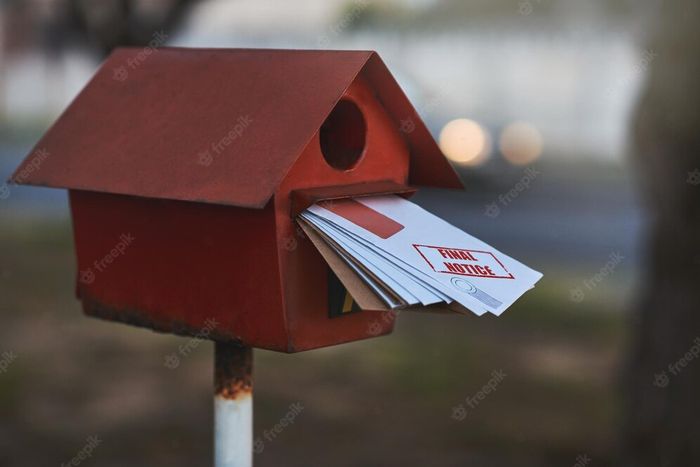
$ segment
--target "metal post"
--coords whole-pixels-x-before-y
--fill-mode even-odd
[[[235,342],[217,342],[215,344],[215,392],[214,403],[215,467],[253,467],[253,438],[252,433],[253,417],[252,394],[252,349]]]

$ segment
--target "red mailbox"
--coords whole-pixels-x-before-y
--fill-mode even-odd
[[[411,194],[410,184],[457,188],[462,186],[418,115],[378,55],[370,51],[329,51],[161,48],[146,55],[139,49],[117,49],[43,138],[13,176],[14,182],[69,189],[78,264],[77,294],[87,315],[179,334],[203,335],[219,340],[236,339],[249,346],[293,353],[392,332],[393,320],[377,320],[378,311],[364,310],[335,316],[330,311],[334,276],[316,249],[298,233],[293,216],[317,200],[387,193]],[[41,164],[32,163],[37,152],[42,154]],[[366,332],[371,323],[377,332]]]

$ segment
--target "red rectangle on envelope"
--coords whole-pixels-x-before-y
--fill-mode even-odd
[[[317,204],[322,207],[338,215],[385,240],[402,230],[404,226],[390,218],[353,199],[336,200],[326,201]]]

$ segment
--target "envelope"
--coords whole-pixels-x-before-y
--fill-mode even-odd
[[[462,307],[478,315],[488,312],[500,315],[541,278],[542,274],[528,267],[482,241],[466,233],[404,198],[391,196],[367,197],[322,202],[312,206],[300,215],[302,220],[319,232],[331,243],[341,256],[345,255],[357,268],[368,273],[378,287],[397,298],[402,306],[411,307],[443,303],[458,311],[464,311]]]

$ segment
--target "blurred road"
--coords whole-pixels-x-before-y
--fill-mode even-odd
[[[544,166],[535,168],[530,177],[526,169],[509,168],[500,176],[492,174],[490,178],[483,174],[477,179],[467,173],[464,192],[429,189],[421,189],[413,200],[425,208],[475,236],[534,267],[550,264],[563,269],[578,269],[603,265],[612,253],[619,252],[625,259],[625,270],[632,270],[640,261],[640,244],[643,222],[643,213],[637,199],[632,180],[605,167],[586,169],[597,173],[581,175],[569,166],[566,170]],[[66,217],[68,213],[66,192],[62,190],[11,187],[10,197],[0,201],[0,216]],[[0,176],[4,181],[31,147],[0,147]],[[517,184],[521,181],[530,183],[527,187]]]

